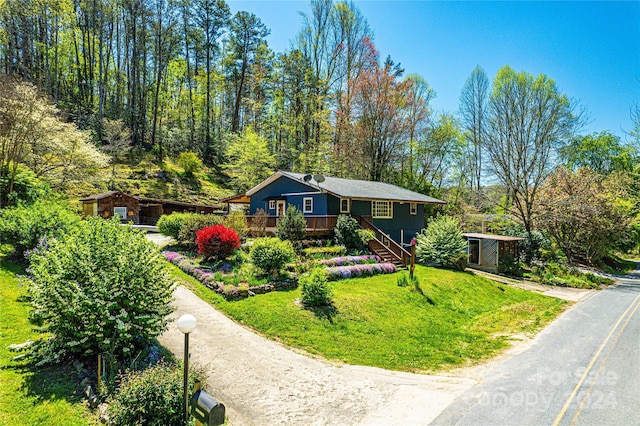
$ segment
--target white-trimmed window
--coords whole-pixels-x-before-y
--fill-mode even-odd
[[[121,220],[125,220],[127,215],[127,208],[125,207],[114,207],[114,216],[119,215]]]
[[[313,211],[313,198],[311,197],[306,197],[304,198],[303,199],[303,213],[312,213]]]
[[[410,203],[410,214],[413,215],[417,215],[417,203]]]
[[[392,207],[393,205],[391,201],[372,201],[372,217],[375,218],[389,218],[389,219],[393,217],[393,212]]]
[[[269,200],[269,210],[275,210],[276,208],[276,201],[274,200]]]
[[[350,213],[350,199],[346,198],[341,198],[340,201],[340,213]]]

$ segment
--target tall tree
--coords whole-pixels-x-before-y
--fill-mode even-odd
[[[564,145],[573,134],[578,118],[573,114],[574,108],[567,96],[561,93],[553,80],[543,74],[534,76],[526,72],[517,73],[508,65],[499,70],[494,82],[489,104],[490,119],[488,123],[485,145],[490,162],[490,169],[506,189],[508,198],[513,202],[513,212],[522,222],[527,232],[532,232],[537,198],[539,188],[552,170],[557,149]]]
[[[411,85],[410,81],[398,81],[404,71],[388,57],[383,66],[376,66],[364,71],[360,80],[355,88],[354,103],[356,110],[356,138],[362,147],[364,156],[363,160],[364,172],[369,180],[380,181],[387,177],[386,173],[391,169],[399,155],[400,141],[407,131],[407,123],[403,116],[403,110],[406,106],[406,92]]]
[[[310,72],[307,76],[311,92],[308,99],[311,104],[309,110],[310,123],[304,130],[301,155],[305,158],[304,162],[310,170],[315,170],[321,166],[322,159],[319,154],[326,148],[330,141],[329,107],[331,88],[335,83],[342,50],[340,43],[336,38],[335,25],[335,16],[332,0],[310,0],[311,14],[302,14],[303,26],[296,39],[296,47],[303,55],[310,65]]]
[[[228,162],[224,167],[228,175],[232,178],[234,186],[238,191],[246,191],[271,175],[275,164],[275,160],[273,156],[269,151],[267,141],[248,127],[240,134],[231,134],[229,145],[227,152]]]
[[[260,46],[266,44],[265,38],[270,32],[256,15],[244,11],[240,11],[232,18],[230,27],[231,29],[229,43],[229,55],[232,62],[231,69],[231,75],[235,84],[235,98],[232,116],[232,124],[231,131],[236,134],[240,129],[240,114],[242,100],[245,95],[247,75],[250,71],[251,66],[253,65]]]
[[[345,1],[335,4],[333,8],[332,29],[339,53],[336,72],[336,83],[333,89],[336,104],[334,136],[332,150],[332,173],[338,176],[348,177],[353,169],[353,157],[352,153],[355,143],[353,131],[353,114],[352,107],[354,87],[360,76],[363,69],[370,66],[377,60],[377,56],[371,55],[374,51],[371,42],[373,34],[367,21],[354,3]]]
[[[212,116],[212,84],[214,77],[214,65],[213,61],[215,56],[219,50],[218,39],[227,28],[230,15],[229,7],[224,0],[195,0],[194,4],[195,16],[195,21],[203,37],[203,46],[205,59],[204,68],[206,85],[204,91],[205,99],[203,112],[204,142],[204,149],[207,156],[210,156],[213,149],[212,136],[213,117]]]
[[[489,94],[489,81],[483,69],[478,65],[467,79],[461,93],[459,111],[462,125],[464,129],[464,134],[469,146],[469,171],[471,175],[471,189],[477,192],[481,189],[482,171],[483,141],[487,118],[487,106]]]

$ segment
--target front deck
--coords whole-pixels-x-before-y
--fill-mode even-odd
[[[304,216],[307,223],[306,232],[307,236],[332,236],[336,225],[338,216],[330,216],[324,215],[322,216]],[[277,224],[280,219],[278,216],[257,216],[246,216],[248,226],[253,230],[258,232],[262,231],[265,235],[275,235],[277,228]]]

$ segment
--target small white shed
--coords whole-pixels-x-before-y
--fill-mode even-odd
[[[466,233],[462,235],[468,243],[469,267],[490,272],[498,272],[499,267],[501,260],[509,258],[516,259],[518,252],[518,242],[525,238],[477,233]]]

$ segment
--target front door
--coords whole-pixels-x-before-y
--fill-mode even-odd
[[[283,200],[278,200],[277,203],[277,216],[280,217],[284,216],[286,204],[287,203]]]

